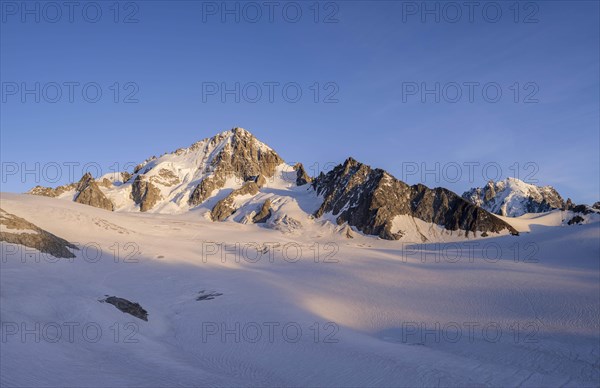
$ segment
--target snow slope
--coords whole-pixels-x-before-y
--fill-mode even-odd
[[[339,235],[337,229],[304,219],[301,233],[281,233],[266,227],[230,222],[214,223],[199,216],[201,209],[179,214],[162,214],[111,212],[80,204],[43,197],[2,193],[0,207],[84,248],[74,260],[20,255],[12,245],[2,243],[0,282],[0,308],[2,327],[0,382],[2,386],[307,386],[598,386],[600,382],[600,314],[599,223],[561,228],[529,222],[530,233],[457,243],[416,244],[381,240],[356,234],[352,240]],[[147,323],[97,301],[111,294],[139,303],[149,314]],[[281,201],[287,215],[313,205],[309,195]],[[195,300],[209,292],[222,293],[211,300]],[[257,259],[257,248],[269,250]],[[72,340],[68,335],[67,325],[74,327]],[[54,342],[58,326],[63,336]]]

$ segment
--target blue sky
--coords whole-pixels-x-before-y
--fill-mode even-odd
[[[270,19],[264,2],[256,2],[263,15],[254,23],[255,9],[236,2],[226,2],[233,13],[222,12],[223,2],[164,1],[122,2],[115,13],[114,2],[79,3],[70,20],[66,7],[59,13],[42,2],[2,2],[1,14],[0,59],[2,88],[1,119],[2,191],[25,191],[37,184],[52,186],[69,181],[68,163],[78,163],[73,170],[78,180],[85,164],[100,165],[104,172],[179,148],[238,125],[245,128],[278,151],[287,162],[303,162],[314,174],[350,157],[386,170],[409,183],[421,182],[431,187],[444,186],[460,193],[468,188],[485,184],[486,179],[514,176],[539,184],[555,186],[562,195],[583,204],[600,200],[600,112],[599,3],[595,1],[520,2],[492,2],[483,14],[484,1],[473,12],[471,21],[464,5],[460,16],[442,2],[426,2],[431,9],[439,8],[439,23],[433,14],[423,13],[422,2],[356,1],[279,3]],[[234,94],[222,95],[210,87],[233,89],[239,83],[239,102]],[[103,93],[94,104],[83,99],[82,87],[87,84],[85,98],[93,102],[97,87]],[[49,164],[62,166],[59,179],[56,175]],[[23,94],[23,88],[34,89],[39,83],[39,92]],[[266,85],[275,85],[272,103]],[[296,103],[293,92],[299,89],[303,94]],[[69,85],[73,85],[73,101],[69,102]],[[40,174],[21,174],[25,168]],[[470,102],[468,85],[474,85]],[[263,94],[258,99],[256,84]],[[424,88],[435,92],[422,95]],[[503,94],[494,102],[498,89]]]

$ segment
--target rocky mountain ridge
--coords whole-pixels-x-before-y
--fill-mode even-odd
[[[430,189],[421,184],[410,186],[380,169],[374,169],[351,158],[342,163],[326,174],[322,174],[312,182],[313,188],[325,199],[315,215],[319,217],[327,213],[334,215],[338,224],[348,223],[364,233],[378,236],[385,239],[400,239],[406,231],[394,229],[394,217],[406,215],[441,226],[450,231],[464,231],[466,236],[470,233],[497,233],[503,231],[519,234],[514,228],[486,211],[469,203],[451,191],[441,188]]]
[[[289,165],[272,149],[242,128],[234,128],[167,154],[150,158],[137,166],[132,173],[109,174],[95,179],[87,173],[78,183],[51,188],[36,187],[28,193],[70,200],[107,210],[176,213],[202,208],[206,218],[215,221],[229,221],[257,223],[286,232],[294,232],[302,229],[302,225],[315,219],[329,219],[343,228],[345,235],[351,236],[353,230],[391,240],[402,239],[409,228],[419,228],[416,223],[422,223],[463,237],[484,236],[495,233],[518,234],[511,226],[479,207],[473,205],[451,191],[442,188],[430,189],[423,185],[408,186],[381,169],[374,169],[350,158],[326,174],[312,179],[301,164]],[[419,229],[418,234],[423,241],[428,239],[428,233]],[[405,223],[407,216],[411,225]]]

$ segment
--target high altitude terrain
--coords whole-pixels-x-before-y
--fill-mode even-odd
[[[235,129],[140,164],[134,172],[100,177],[84,176],[79,182],[56,188],[34,188],[31,194],[0,194],[0,237],[0,313],[2,324],[0,355],[0,386],[411,386],[598,386],[600,379],[600,246],[600,223],[595,208],[571,204],[514,217],[489,212],[484,203],[473,203],[443,188],[407,185],[385,172],[349,158],[329,172],[311,178],[300,165],[287,165],[280,156],[245,130]]]
[[[337,224],[386,239],[397,240],[416,233],[421,241],[436,239],[443,235],[460,236],[517,233],[510,225],[448,190],[442,188],[430,189],[422,185],[409,186],[380,169],[374,169],[350,158],[327,173],[314,178],[309,177],[301,164],[289,165],[272,149],[241,128],[235,128],[158,158],[152,157],[137,166],[132,173],[108,174],[96,180],[88,173],[78,182],[56,188],[35,187],[29,193],[66,199],[111,211],[136,211],[173,214],[199,208],[207,210],[206,217],[216,221],[229,220],[246,223],[259,221],[268,225],[288,229],[297,229],[313,219],[331,219]],[[261,212],[265,214],[260,217],[254,217]]]

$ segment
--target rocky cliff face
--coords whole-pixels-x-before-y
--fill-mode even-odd
[[[158,201],[162,199],[161,193],[159,189],[143,175],[138,175],[135,179],[132,185],[131,193],[131,197],[136,204],[140,206],[140,211],[145,212],[151,209],[155,206]]]
[[[209,142],[216,143],[223,142],[228,135],[227,140],[206,168],[206,170],[210,175],[201,181],[194,189],[189,199],[190,205],[195,206],[206,200],[214,190],[222,188],[228,178],[234,178],[243,182],[250,181],[257,181],[259,177],[263,179],[273,177],[277,166],[284,162],[276,152],[260,143],[252,134],[241,128],[234,128],[230,133],[212,138]],[[258,181],[260,185],[265,184]]]
[[[298,163],[293,166],[293,167],[296,172],[296,184],[297,186],[301,186],[306,184],[312,182],[312,178],[307,174],[302,164]]]
[[[232,191],[229,195],[217,202],[217,203],[213,208],[211,212],[211,217],[213,221],[222,221],[231,215],[236,211],[235,202],[236,197],[241,196],[248,195],[252,196],[257,194],[259,191],[258,185],[254,182],[248,182],[239,189]]]
[[[492,213],[505,216],[514,217],[520,216],[526,213],[537,213],[546,212],[555,209],[561,209],[565,207],[565,202],[556,190],[550,186],[541,187],[529,184],[514,178],[508,178],[505,180],[496,182],[490,181],[484,188],[474,188],[462,194],[463,198],[480,207]]]
[[[74,258],[75,256],[69,249],[78,250],[76,246],[61,238],[40,228],[28,221],[13,214],[7,212],[0,208],[0,241],[14,244],[18,244],[35,249],[41,252],[46,253],[58,258]]]
[[[322,174],[312,182],[313,188],[325,199],[314,216],[320,217],[327,213],[331,213],[340,225],[346,222],[364,233],[392,240],[401,238],[403,233],[394,227],[394,220],[396,216],[408,215],[430,223],[442,226],[449,231],[462,230],[467,236],[469,232],[494,233],[505,231],[518,234],[511,226],[480,208],[469,203],[451,191],[442,188],[430,189],[423,185],[410,186],[396,179],[381,169],[373,169],[350,158],[326,174]]]
[[[90,173],[88,172],[81,178],[76,187],[77,193],[74,200],[75,202],[107,210],[114,211],[114,204],[108,199],[100,189],[98,185]],[[105,187],[111,183],[103,180],[103,186]]]

